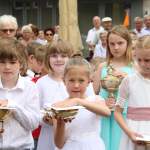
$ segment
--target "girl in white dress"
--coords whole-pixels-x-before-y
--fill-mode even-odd
[[[64,69],[66,63],[71,55],[72,51],[66,42],[60,40],[56,43],[51,44],[53,45],[48,45],[47,47],[46,54],[46,58],[45,62],[46,66],[49,71],[50,72],[46,75],[40,78],[36,83],[39,91],[40,97],[40,103],[41,109],[45,109],[43,108],[48,107],[53,103],[57,101],[57,100],[66,98],[68,96],[62,77],[63,77]],[[42,116],[41,119],[41,126],[42,124],[40,135],[38,141],[37,150],[53,150],[55,149],[54,142],[52,125],[53,125],[51,118],[50,118],[46,116]]]
[[[55,133],[54,137],[55,143],[58,148],[62,150],[105,150],[105,146],[102,140],[99,136],[99,121],[100,115],[105,116],[106,116],[110,115],[110,111],[103,101],[102,102],[100,97],[95,95],[90,97],[87,97],[85,93],[87,87],[90,81],[91,66],[90,65],[85,59],[81,58],[73,58],[68,61],[68,62],[65,68],[64,75],[64,82],[66,86],[66,88],[69,94],[68,98],[60,102],[53,104],[53,106],[58,107],[65,107],[79,105],[84,107],[86,108],[80,109],[79,109],[77,114],[73,120],[71,119],[64,119],[60,117],[56,116],[55,115],[54,124],[54,133]]]
[[[142,143],[137,140],[137,137],[143,137],[146,133],[146,135],[150,135],[150,36],[147,36],[140,38],[137,42],[135,50],[135,60],[139,66],[135,68],[137,71],[133,74],[125,78],[120,85],[119,94],[120,95],[117,102],[115,112],[115,117],[117,121],[121,127],[124,131],[121,141],[120,146],[120,150],[145,150],[147,146],[143,143]],[[125,106],[126,100],[128,101],[128,106],[127,117],[126,122],[123,118],[121,113],[122,113]]]

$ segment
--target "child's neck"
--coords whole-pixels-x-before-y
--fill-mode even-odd
[[[12,88],[16,86],[18,80],[18,76],[16,79],[10,80],[5,80],[1,79],[2,84],[4,88],[12,89]]]
[[[86,95],[82,95],[72,96],[70,94],[69,99],[74,98],[79,98],[84,99],[88,97]]]
[[[122,67],[127,65],[126,59],[123,57],[119,57],[121,58],[114,58],[110,61],[110,65],[111,64],[116,68]]]

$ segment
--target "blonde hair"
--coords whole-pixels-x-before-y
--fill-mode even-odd
[[[135,50],[141,50],[141,52],[144,48],[145,49],[150,51],[150,35],[147,35],[139,38],[138,39],[135,46]]]
[[[126,61],[128,65],[132,60],[131,52],[131,48],[132,42],[130,34],[127,28],[122,25],[116,25],[116,27],[115,25],[109,33],[108,32],[107,39],[107,64],[109,65],[111,60],[113,57],[113,56],[110,51],[109,42],[109,37],[111,34],[115,34],[121,37],[127,41],[127,46],[125,55],[126,57]]]
[[[83,54],[81,50],[78,50],[74,52],[71,57],[73,58],[78,57],[83,57]]]
[[[85,70],[85,71],[89,77],[91,76],[92,68],[89,62],[83,58],[81,57],[73,57],[75,58],[70,58],[65,67],[64,73],[64,77],[65,77],[69,70],[79,67],[83,67]]]
[[[53,68],[52,70],[51,66],[49,62],[49,59],[50,55],[58,53],[59,54],[63,54],[69,57],[70,58],[73,52],[73,48],[71,44],[67,42],[62,40],[58,40],[57,42],[53,42],[52,44],[48,44],[46,47],[45,63],[45,65],[47,69],[53,72]]]
[[[28,32],[32,33],[32,28],[28,25],[24,25],[21,30],[23,32]]]

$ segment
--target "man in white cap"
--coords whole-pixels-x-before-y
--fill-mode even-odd
[[[108,17],[104,17],[102,20],[102,25],[104,29],[104,30],[109,31],[111,30],[112,26],[112,18]]]

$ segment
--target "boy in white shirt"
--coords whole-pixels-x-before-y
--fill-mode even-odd
[[[3,124],[4,131],[0,134],[0,149],[7,150],[24,150],[31,149],[34,147],[32,135],[32,130],[39,126],[39,121],[40,111],[39,108],[39,100],[38,93],[36,87],[36,85],[30,81],[26,80],[25,78],[20,76],[20,70],[22,66],[22,62],[23,60],[22,56],[23,48],[18,41],[17,41],[13,39],[1,39],[0,42],[0,108],[5,107],[12,108],[11,112],[4,121]]]

